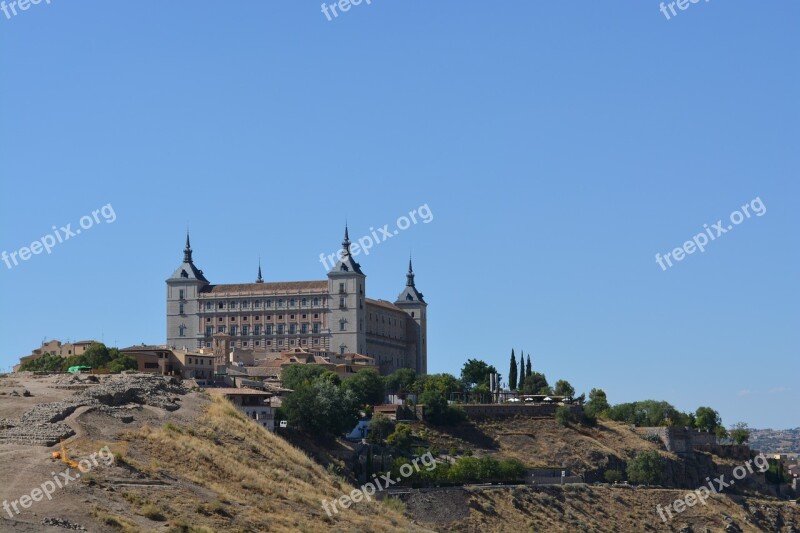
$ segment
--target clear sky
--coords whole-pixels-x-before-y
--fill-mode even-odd
[[[7,368],[45,339],[100,339],[119,346],[165,342],[165,280],[180,263],[186,226],[190,225],[196,263],[214,284],[254,281],[259,255],[267,281],[325,279],[319,255],[336,251],[347,219],[354,240],[426,204],[433,219],[421,221],[359,256],[370,297],[394,300],[404,286],[407,257],[413,253],[417,285],[429,302],[429,371],[457,373],[467,357],[484,358],[507,377],[510,349],[523,350],[551,381],[565,377],[581,392],[602,386],[613,403],[649,398],[669,401],[685,411],[707,404],[719,410],[727,426],[741,420],[757,427],[800,427],[799,192],[800,87],[798,69],[800,4],[787,0],[768,2],[718,1],[696,3],[667,20],[656,2],[480,2],[371,0],[327,20],[317,1],[129,2],[44,0],[8,18],[0,11],[0,226],[0,251],[13,252],[71,224],[111,203],[83,232],[10,268],[0,262],[2,367]],[[701,232],[757,198],[766,211],[750,217],[665,271],[655,261]]]

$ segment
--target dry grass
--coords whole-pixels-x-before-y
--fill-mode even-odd
[[[673,490],[639,490],[604,487],[568,486],[543,489],[524,488],[472,491],[469,502],[470,514],[467,518],[446,524],[437,524],[437,530],[470,533],[506,532],[510,530],[556,533],[661,532],[676,532],[688,526],[698,533],[708,528],[713,532],[724,531],[729,522],[724,517],[729,516],[746,533],[765,531],[776,531],[774,523],[800,523],[800,509],[795,505],[768,500],[748,498],[739,502],[722,495],[716,495],[709,499],[706,506],[696,505],[664,524],[655,510],[658,504],[664,506],[685,495],[687,491]],[[778,513],[782,518],[776,522],[772,520]]]
[[[319,531],[320,527],[334,531],[407,531],[416,529],[402,513],[400,506],[388,507],[378,502],[359,502],[330,519],[321,506],[321,499],[329,500],[350,492],[354,487],[338,481],[303,453],[248,419],[227,401],[215,398],[192,428],[169,423],[158,429],[145,427],[127,436],[131,447],[131,455],[125,459],[128,464],[155,477],[165,470],[213,492],[217,496],[209,502],[187,490],[171,492],[169,509],[154,509],[163,514],[172,529],[183,531],[188,523],[195,530],[205,527],[218,531],[274,531],[278,532]],[[139,497],[127,495],[127,499],[139,505],[151,506]]]

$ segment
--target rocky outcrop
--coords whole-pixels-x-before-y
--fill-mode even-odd
[[[16,443],[33,445],[50,446],[74,434],[73,429],[61,422],[80,407],[89,406],[125,421],[130,421],[130,413],[118,408],[132,404],[147,405],[171,411],[179,409],[178,396],[186,394],[187,390],[176,379],[144,374],[123,374],[116,376],[110,376],[87,383],[87,387],[62,401],[36,405],[22,415],[19,421],[6,420],[4,426],[0,425],[0,442]],[[70,386],[70,383],[61,383],[60,386]]]

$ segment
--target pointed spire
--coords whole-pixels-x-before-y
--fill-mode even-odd
[[[415,276],[413,270],[412,261],[411,257],[409,257],[409,261],[407,277],[407,286],[410,287],[415,287],[414,276]]]
[[[190,243],[189,230],[187,229],[185,249],[184,250],[184,263],[192,263],[192,249]]]
[[[258,272],[257,279],[255,283],[263,283],[262,273],[261,268],[261,263],[260,258],[259,256],[258,267]]]
[[[346,255],[350,255],[350,248],[351,242],[349,238],[348,226],[346,221],[344,239],[342,243],[342,249],[344,250],[345,254]]]

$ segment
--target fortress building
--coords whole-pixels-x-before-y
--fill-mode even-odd
[[[427,304],[415,285],[412,263],[409,259],[406,285],[394,303],[366,298],[366,276],[351,254],[348,232],[346,227],[339,260],[324,280],[308,281],[264,282],[259,263],[257,280],[253,283],[229,284],[212,284],[194,264],[188,233],[182,263],[167,280],[167,347],[179,349],[212,348],[213,335],[220,333],[229,335],[231,347],[268,352],[286,352],[298,347],[312,352],[355,353],[373,357],[383,375],[400,368],[411,368],[421,375],[427,371]]]

